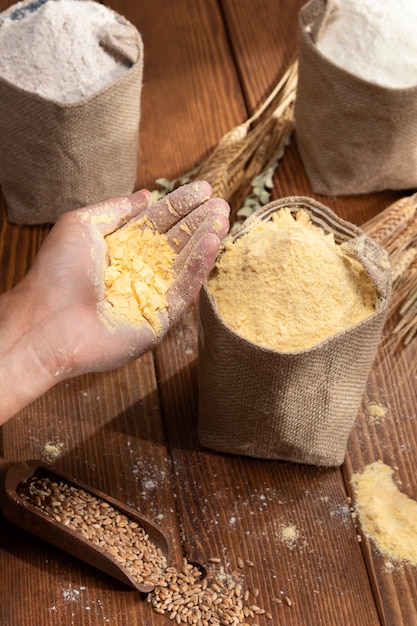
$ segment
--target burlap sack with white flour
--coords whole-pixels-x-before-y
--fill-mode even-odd
[[[316,42],[332,13],[334,0],[311,0],[300,10],[298,41],[299,71],[297,96],[295,110],[297,143],[304,167],[315,192],[333,196],[364,193],[387,189],[406,189],[417,187],[417,86],[405,88],[389,88],[367,81],[337,66],[318,50]]]
[[[361,262],[376,288],[379,302],[376,312],[358,324],[325,340],[311,348],[289,353],[261,347],[240,336],[226,324],[220,316],[207,282],[201,291],[199,305],[200,312],[198,373],[199,379],[199,438],[202,445],[218,451],[267,459],[276,459],[325,466],[337,466],[343,462],[348,438],[359,408],[385,320],[391,289],[391,272],[387,254],[358,228],[339,218],[328,208],[310,198],[290,197],[273,202],[255,213],[236,233],[228,236],[234,239],[247,232],[256,219],[268,220],[274,212],[283,207],[289,207],[293,213],[302,208],[308,212],[313,223],[333,232],[337,243],[348,242],[349,254]],[[259,316],[267,316],[268,311],[260,309]],[[248,292],[248,298],[257,296]]]
[[[141,37],[135,27],[118,15],[121,35],[115,30],[107,34],[106,41],[101,42],[112,55],[121,57],[128,68],[123,74],[105,87],[78,102],[64,103],[24,90],[0,76],[0,182],[6,201],[8,218],[11,222],[21,224],[53,223],[64,212],[91,204],[110,197],[128,194],[134,190],[137,170],[138,140],[143,69],[143,45]],[[35,11],[42,3],[38,0],[19,3],[19,11]],[[0,30],[2,20],[15,9],[13,7],[0,15]]]

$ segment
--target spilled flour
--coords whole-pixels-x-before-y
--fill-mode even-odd
[[[375,402],[370,402],[365,405],[365,417],[369,423],[378,423],[385,419],[388,415],[388,407],[382,404]]]
[[[147,223],[143,220],[139,220],[110,234],[106,238],[110,263],[105,272],[106,299],[112,305],[115,315],[124,321],[136,326],[149,323],[157,334],[161,330],[162,326],[159,314],[165,312],[167,308],[166,294],[174,279],[173,263],[176,256],[165,235],[156,231]]]
[[[63,442],[49,441],[42,447],[42,454],[50,461],[55,461],[61,454],[63,450],[64,446]]]
[[[363,474],[354,474],[351,479],[356,495],[356,511],[359,517],[363,531],[373,541],[380,552],[391,559],[408,563],[417,567],[417,502],[399,491],[392,478],[393,470],[381,462],[375,462],[365,467]]]
[[[280,532],[280,538],[281,542],[291,549],[295,547],[299,538],[299,532],[297,528],[293,525],[289,525],[282,528]]]
[[[209,289],[214,298],[220,315],[227,324],[240,335],[259,345],[290,352],[309,348],[365,319],[375,312],[377,299],[376,290],[361,264],[346,253],[343,246],[336,243],[333,235],[314,225],[306,211],[300,209],[294,217],[289,208],[283,208],[273,214],[271,220],[254,222],[246,233],[232,240],[226,241],[224,249],[209,280]]]

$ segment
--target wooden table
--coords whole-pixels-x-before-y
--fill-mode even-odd
[[[404,493],[416,500],[417,442],[415,376],[410,373],[416,344],[394,356],[380,352],[370,377],[364,401],[382,402],[389,407],[389,418],[372,425],[361,409],[349,441],[346,461],[341,468],[327,469],[217,454],[200,447],[197,436],[196,357],[196,306],[185,313],[157,350],[114,372],[81,376],[59,385],[5,424],[0,435],[0,454],[9,459],[45,458],[48,441],[60,448],[54,465],[138,509],[158,521],[169,534],[177,560],[183,554],[205,565],[209,557],[218,555],[226,569],[235,569],[238,558],[249,559],[257,565],[244,571],[246,586],[259,588],[257,603],[271,611],[272,621],[260,616],[249,623],[301,626],[378,626],[411,626],[417,623],[417,569],[404,565],[385,572],[384,559],[365,537],[360,544],[351,511],[350,476],[378,458],[395,468],[395,478]],[[141,118],[138,187],[153,188],[156,177],[176,178],[202,160],[225,132],[252,114],[282,75],[295,52],[297,15],[304,0],[158,0],[140,2],[110,0],[108,4],[135,24],[142,34],[145,48],[145,70]],[[160,625],[170,623],[168,617],[156,614],[139,595],[103,574],[0,519],[0,625],[9,626]],[[334,199],[315,196],[304,173],[294,137],[277,170],[273,196],[309,195],[317,198],[354,223],[363,223],[400,196],[389,192]],[[0,290],[8,289],[23,277],[48,231],[47,227],[18,227],[8,223],[2,199]],[[292,547],[281,541],[280,530],[290,524],[297,529],[298,537]],[[285,599],[282,604],[271,603],[272,595]],[[13,2],[0,0],[1,11]]]

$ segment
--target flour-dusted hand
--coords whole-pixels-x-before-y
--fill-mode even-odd
[[[152,348],[161,340],[170,326],[193,300],[214,264],[220,244],[229,227],[229,206],[222,200],[212,197],[212,189],[207,183],[200,181],[183,186],[155,204],[151,204],[151,194],[147,191],[140,191],[124,198],[114,198],[90,207],[66,213],[59,218],[44,243],[26,277],[14,288],[0,297],[0,423],[5,421],[58,382],[85,372],[112,369],[126,363]],[[119,311],[109,295],[109,285],[121,268],[111,268],[111,240],[133,229],[146,231],[145,237],[154,237],[171,252],[169,269],[171,273],[159,307],[155,308],[156,317],[150,317],[143,301],[138,305],[146,313],[133,322]],[[136,258],[138,268],[144,268],[143,275],[136,278],[132,297],[143,295],[146,282],[153,271],[153,279],[160,286],[157,264],[161,261],[157,253],[149,254],[142,247]],[[148,285],[152,292],[152,281]],[[112,279],[107,276],[113,271]]]
[[[184,186],[171,193],[165,198],[141,211],[121,228],[105,237],[108,248],[109,263],[105,271],[105,293],[100,309],[108,323],[117,327],[122,323],[136,327],[151,326],[157,337],[164,334],[169,324],[177,319],[187,305],[193,300],[214,263],[218,250],[219,242],[228,231],[229,206],[220,198],[210,198],[212,191],[207,183],[199,181]],[[135,194],[130,200],[135,203]]]

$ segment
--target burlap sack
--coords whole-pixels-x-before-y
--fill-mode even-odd
[[[52,101],[24,90],[0,77],[0,184],[6,200],[8,220],[20,224],[52,223],[63,213],[110,197],[128,194],[134,190],[136,180],[143,63],[143,42],[136,28],[119,15],[123,31],[121,39],[117,32],[109,33],[104,45],[116,55],[123,56],[130,66],[124,74],[105,88],[79,102],[69,104]],[[30,0],[22,4],[30,8],[40,2]],[[2,20],[11,9],[0,15],[0,29]]]
[[[295,110],[297,143],[304,167],[315,192],[333,196],[371,192],[384,189],[404,189],[417,187],[417,87],[400,89],[387,88],[370,83],[338,67],[321,54],[315,44],[332,10],[334,0],[311,0],[300,10],[298,41],[299,70],[297,96]]]
[[[199,306],[200,313],[198,374],[199,380],[199,439],[203,446],[222,452],[326,466],[337,466],[343,462],[348,437],[357,414],[385,319],[391,290],[391,272],[387,254],[358,228],[339,218],[328,208],[310,198],[290,197],[273,202],[257,212],[247,220],[239,231],[229,237],[236,238],[247,232],[254,220],[260,219],[267,220],[272,213],[283,207],[289,207],[295,211],[303,207],[310,215],[312,222],[334,232],[337,243],[348,242],[349,253],[360,261],[375,284],[379,297],[379,307],[373,315],[350,329],[332,336],[314,347],[293,353],[285,353],[262,347],[238,335],[220,317],[214,300],[206,283],[201,291]],[[260,310],[258,315],[266,315],[265,310]],[[248,292],[248,298],[257,296]]]

